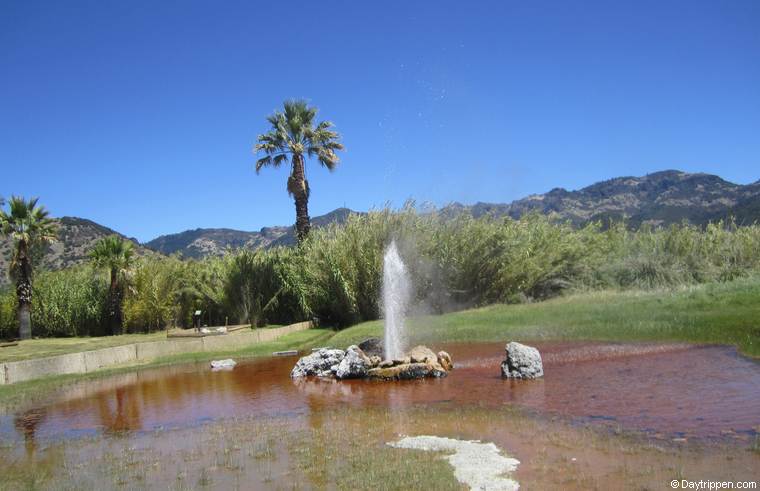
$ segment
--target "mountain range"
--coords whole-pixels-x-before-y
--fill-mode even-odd
[[[741,185],[729,182],[717,176],[703,173],[687,173],[675,170],[667,170],[640,177],[620,177],[596,183],[576,191],[556,188],[544,194],[532,195],[508,204],[480,203],[470,206],[454,203],[443,208],[441,212],[451,214],[466,212],[478,217],[487,214],[499,216],[508,215],[516,219],[529,212],[554,213],[561,219],[580,225],[590,221],[612,219],[618,220],[625,219],[631,227],[637,227],[644,223],[664,226],[685,221],[698,225],[703,225],[711,221],[733,217],[740,224],[750,224],[760,220],[760,181],[747,185]]]
[[[575,191],[558,188],[508,203],[478,203],[471,205],[452,203],[438,210],[444,216],[454,216],[463,212],[478,217],[488,214],[518,218],[527,213],[536,212],[555,215],[560,219],[579,225],[595,220],[624,219],[633,227],[646,223],[664,226],[685,221],[702,226],[711,221],[732,217],[740,224],[750,224],[760,220],[760,181],[746,185],[731,183],[715,175],[667,170],[640,177],[620,177],[596,183]],[[134,238],[138,254],[179,254],[190,259],[222,254],[228,249],[248,248],[253,249],[295,244],[295,236],[293,226],[272,226],[256,231],[244,231],[222,228],[202,228],[161,236],[140,245]],[[83,262],[94,242],[103,237],[114,234],[124,236],[109,228],[83,218],[63,217],[58,219],[60,240],[50,245],[41,265],[45,268],[59,269]],[[312,225],[318,228],[334,222],[343,223],[353,211],[347,208],[339,208],[329,213],[312,219]],[[6,272],[12,251],[10,239],[0,237],[0,284],[7,281]]]
[[[167,255],[180,252],[184,257],[193,258],[199,258],[211,255],[222,255],[227,248],[237,249],[242,248],[255,249],[286,245],[293,245],[297,242],[294,227],[290,226],[273,226],[250,232],[224,228],[200,228],[174,234],[162,235],[144,244],[148,248]],[[347,208],[339,208],[321,216],[312,217],[311,222],[313,227],[318,228],[334,222],[343,223],[353,211]]]

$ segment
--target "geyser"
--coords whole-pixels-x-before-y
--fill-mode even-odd
[[[384,257],[383,272],[382,301],[384,312],[384,352],[385,358],[390,360],[403,357],[406,347],[406,336],[404,322],[410,299],[411,291],[411,282],[408,271],[399,254],[395,240],[387,248]]]
[[[453,367],[450,355],[444,351],[436,353],[427,347],[420,345],[407,351],[408,346],[404,323],[412,292],[410,276],[400,256],[395,242],[391,242],[384,254],[382,296],[381,301],[384,313],[384,360],[376,355],[369,356],[357,345],[350,346],[345,350],[323,348],[299,359],[291,373],[291,378],[298,379],[311,376],[324,378],[347,379],[370,379],[390,381],[445,377]]]

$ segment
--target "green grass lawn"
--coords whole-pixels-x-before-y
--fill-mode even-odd
[[[516,305],[497,305],[439,316],[428,316],[413,318],[408,321],[408,331],[413,342],[443,341],[571,340],[628,341],[679,341],[736,345],[745,354],[760,358],[760,279],[746,279],[727,283],[702,285],[662,291],[595,292],[572,295],[540,303]],[[382,322],[373,320],[338,332],[329,342],[333,346],[344,347],[369,337],[382,335]]]
[[[166,339],[166,331],[160,331],[155,333],[141,334],[127,334],[115,336],[89,337],[55,338],[34,339],[21,341],[15,346],[0,348],[0,362],[10,362],[34,358],[38,358],[118,346],[128,344]]]

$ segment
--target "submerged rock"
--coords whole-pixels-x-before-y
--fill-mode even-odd
[[[506,345],[506,359],[501,365],[502,377],[506,378],[527,379],[531,379],[538,378],[543,376],[543,369],[541,356],[539,352],[536,348],[528,346],[515,342],[511,342]]]
[[[362,378],[366,376],[369,369],[372,368],[372,363],[369,357],[356,345],[352,345],[346,350],[345,355],[335,370],[335,376],[339,379],[358,378]]]
[[[382,340],[378,338],[372,337],[365,340],[358,344],[358,346],[366,355],[371,357],[376,356],[381,358],[384,354],[384,345]]]
[[[395,448],[420,450],[444,453],[441,457],[447,460],[453,468],[455,477],[459,482],[473,490],[502,491],[515,491],[519,490],[519,484],[508,475],[515,471],[520,462],[516,459],[503,454],[495,444],[475,441],[458,440],[444,437],[430,436],[415,436],[405,438],[387,445]]]
[[[300,358],[291,373],[291,378],[296,378],[308,376],[330,377],[334,376],[339,364],[344,358],[346,353],[343,350],[335,349],[322,348],[317,351],[307,356]]]

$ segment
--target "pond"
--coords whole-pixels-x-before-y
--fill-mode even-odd
[[[66,439],[72,437],[189,427],[216,420],[254,415],[301,418],[314,413],[344,408],[478,407],[496,409],[505,406],[517,406],[542,415],[558,416],[573,423],[611,426],[665,439],[754,441],[760,426],[760,364],[738,355],[733,347],[673,344],[534,343],[542,352],[546,377],[532,381],[502,380],[498,366],[503,358],[504,343],[441,344],[433,348],[448,350],[457,366],[447,378],[389,383],[365,381],[292,380],[288,375],[297,357],[277,357],[244,361],[231,371],[211,371],[205,363],[144,370],[73,385],[45,403],[0,418],[0,435],[4,440],[32,442],[36,439]]]

